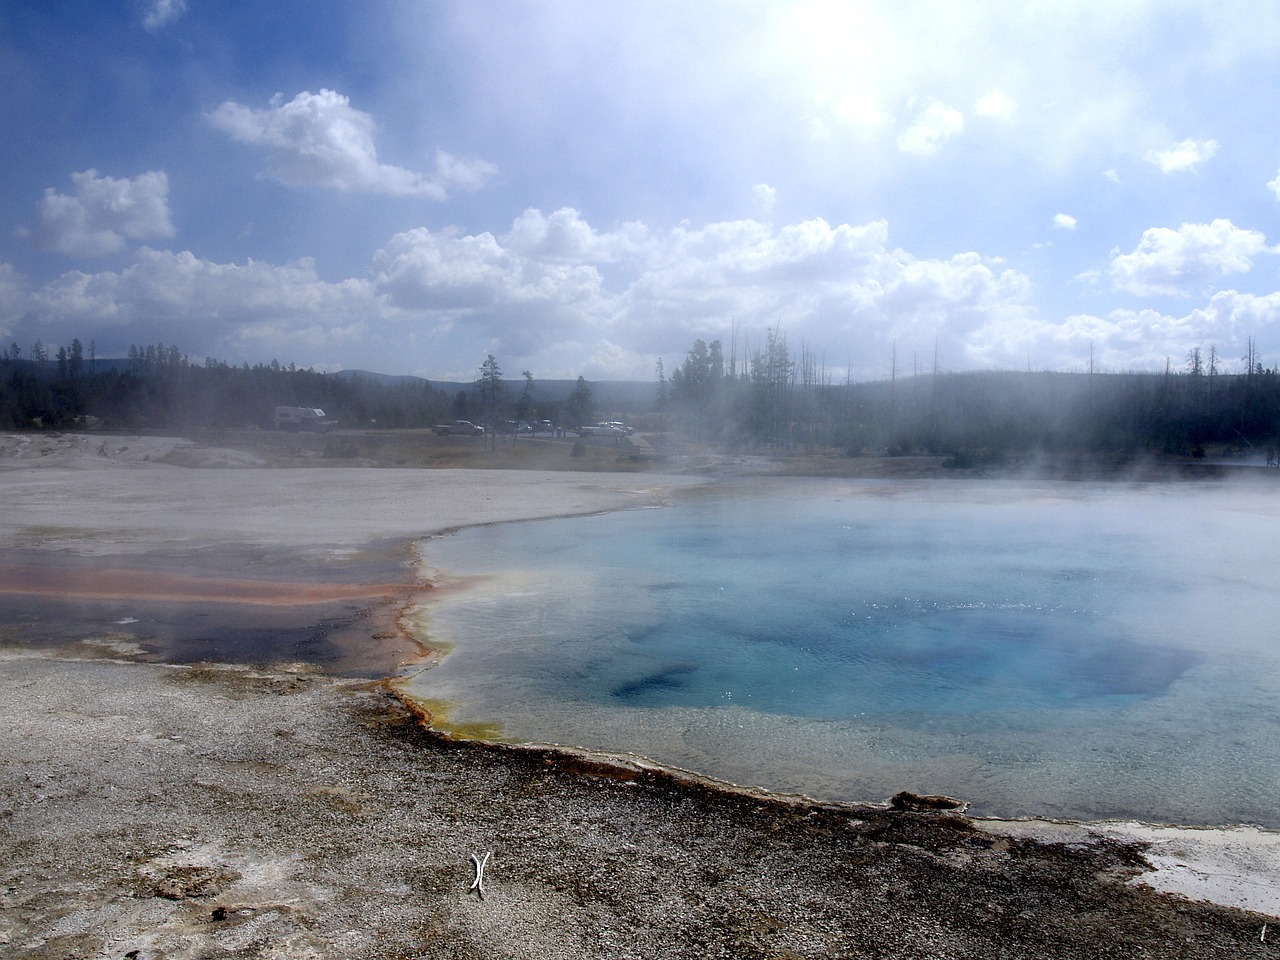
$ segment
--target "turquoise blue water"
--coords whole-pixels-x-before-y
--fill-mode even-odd
[[[980,815],[1137,818],[1159,822],[1280,824],[1276,801],[1280,778],[1280,511],[1272,488],[1166,486],[792,481],[729,488],[667,508],[474,529],[422,544],[424,561],[452,576],[483,575],[471,588],[429,607],[424,628],[432,640],[455,645],[445,662],[411,682],[418,696],[451,701],[454,721],[497,723],[505,739],[629,752],[731,781],[832,799],[877,800],[903,789],[959,795]]]

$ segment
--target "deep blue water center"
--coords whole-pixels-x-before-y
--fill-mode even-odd
[[[1081,485],[866,484],[814,481],[727,490],[667,508],[470,530],[423,546],[426,561],[451,573],[491,575],[483,584],[431,608],[429,633],[457,647],[444,663],[413,681],[420,696],[453,701],[453,718],[498,722],[507,738],[626,751],[735,781],[841,799],[878,799],[900,789],[953,793],[971,801],[978,812],[1002,815],[1127,816],[1184,822],[1277,822],[1273,801],[1280,779],[1277,651],[1267,628],[1280,610],[1274,591],[1280,535],[1270,497],[1221,489]],[[1196,533],[1178,524],[1179,517],[1196,517]]]

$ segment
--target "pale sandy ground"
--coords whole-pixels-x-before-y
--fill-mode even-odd
[[[0,522],[0,546],[35,546],[87,555],[143,553],[159,545],[215,543],[283,544],[304,549],[339,552],[396,536],[407,540],[465,525],[532,519],[658,504],[680,489],[704,482],[693,478],[643,474],[354,468],[278,470],[226,469],[253,466],[253,459],[235,451],[199,448],[187,441],[153,437],[0,436],[0,486],[6,508]]]
[[[881,956],[885,957],[1272,956],[1280,928],[1264,937],[1262,925],[1280,918],[1280,836],[1252,829],[1192,830],[1136,824],[973,823],[962,818],[814,807],[718,795],[663,779],[530,752],[452,749],[422,733],[386,691],[322,676],[304,664],[262,668],[136,664],[126,631],[106,629],[74,651],[0,642],[0,721],[12,741],[0,761],[0,892],[0,954],[17,957],[664,956]],[[372,540],[415,538],[461,526],[659,504],[706,480],[671,475],[378,469],[257,470],[253,457],[164,438],[0,436],[0,548],[106,558],[146,556],[147,551],[231,543],[281,547],[338,562]],[[488,900],[470,893],[469,853],[495,849]],[[1151,887],[1248,913],[1157,897]],[[1129,841],[1149,843],[1141,861]]]
[[[1000,835],[1066,843],[1082,843],[1097,838],[1140,841],[1149,845],[1143,855],[1152,867],[1131,881],[1190,898],[1239,907],[1272,916],[1280,916],[1280,833],[1249,826],[1222,828],[1194,828],[1146,824],[1130,821],[1108,821],[1096,823],[1062,823],[1042,821],[985,821],[980,821],[983,829]]]

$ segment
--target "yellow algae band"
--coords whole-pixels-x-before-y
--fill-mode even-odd
[[[463,723],[452,722],[449,718],[450,710],[457,707],[457,702],[438,699],[417,697],[407,694],[401,686],[396,690],[399,696],[421,721],[433,731],[457,739],[488,742],[501,742],[503,738],[501,724],[495,721],[478,721]]]

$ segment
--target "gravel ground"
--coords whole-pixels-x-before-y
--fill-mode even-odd
[[[734,957],[1020,958],[1276,956],[1280,949],[1261,940],[1263,916],[1174,898],[1126,883],[1141,865],[1139,847],[1118,842],[1049,843],[995,836],[957,815],[808,805],[700,789],[656,773],[530,751],[459,747],[426,733],[393,697],[374,685],[325,678],[304,667],[273,670],[225,666],[168,666],[103,659],[22,650],[0,656],[0,720],[10,735],[0,786],[0,953],[20,958],[425,957],[437,958]],[[474,890],[471,856],[489,853],[483,898]]]

